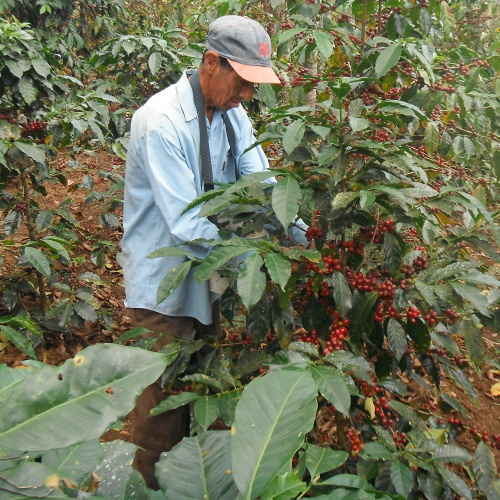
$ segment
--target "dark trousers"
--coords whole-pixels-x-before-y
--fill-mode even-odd
[[[155,465],[158,461],[162,452],[168,451],[185,437],[189,435],[189,408],[185,406],[154,416],[149,415],[150,411],[170,395],[161,388],[161,376],[157,381],[148,387],[144,391],[138,398],[132,414],[133,427],[132,442],[140,447],[136,453],[132,466],[142,474],[148,487],[158,491],[159,485],[155,473]],[[193,318],[185,317],[172,317],[144,309],[129,309],[133,326],[148,328],[153,333],[145,334],[144,338],[160,337],[154,347],[155,351],[176,339],[183,339],[188,340],[210,336],[219,337],[221,332],[220,321],[220,310],[219,303],[215,302],[213,308],[213,314],[214,322],[210,325],[203,324]]]

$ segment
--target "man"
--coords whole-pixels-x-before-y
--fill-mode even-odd
[[[224,16],[214,21],[209,28],[204,58],[197,73],[183,75],[179,82],[165,89],[150,99],[133,116],[126,170],[124,204],[124,230],[121,261],[124,272],[126,300],[134,326],[142,326],[161,336],[155,345],[157,350],[175,338],[192,339],[195,333],[199,336],[220,335],[220,320],[217,306],[219,295],[211,291],[208,282],[199,283],[190,275],[163,303],[157,304],[157,291],[162,278],[184,258],[148,259],[147,255],[155,250],[202,238],[218,239],[218,228],[206,218],[199,218],[199,207],[183,213],[186,206],[214,184],[234,182],[239,176],[268,169],[268,163],[261,148],[255,147],[244,153],[255,141],[252,125],[240,102],[252,100],[255,83],[277,83],[281,82],[271,68],[271,45],[269,36],[260,24],[250,19],[237,16]],[[155,417],[148,417],[150,409],[167,397],[158,380],[139,397],[135,408],[133,441],[140,446],[134,461],[134,467],[142,473],[148,486],[155,489],[160,488],[153,470],[161,453],[178,443],[187,434],[188,418],[184,407]],[[189,251],[198,257],[205,257],[210,250],[200,245],[190,244]],[[208,148],[212,172],[206,170]]]

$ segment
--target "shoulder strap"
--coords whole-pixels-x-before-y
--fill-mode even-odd
[[[205,108],[205,104],[198,73],[198,70],[192,73],[189,79],[193,92],[195,106],[197,111],[200,134],[200,149],[202,164],[202,176],[203,178],[205,191],[213,190],[214,186],[210,150],[206,121]]]
[[[236,180],[239,178],[238,169],[236,165],[236,137],[234,129],[230,119],[226,112],[222,114],[222,117],[225,125],[227,138],[229,143],[231,155],[232,155],[234,160]]]

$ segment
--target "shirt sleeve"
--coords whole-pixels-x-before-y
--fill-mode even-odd
[[[183,212],[188,205],[199,196],[193,168],[198,168],[198,164],[191,166],[182,148],[178,137],[173,129],[153,130],[149,131],[142,137],[140,152],[142,159],[141,165],[153,191],[154,201],[171,234],[174,244],[179,244],[200,239],[218,239],[217,227],[206,218],[199,217],[200,206],[193,208],[184,214]],[[209,253],[209,249],[197,244],[186,245],[191,253],[200,258],[204,257]]]

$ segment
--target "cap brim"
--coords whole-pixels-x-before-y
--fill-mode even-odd
[[[250,82],[262,84],[263,83],[278,84],[282,83],[278,77],[270,67],[247,65],[228,59],[228,61],[232,67],[241,78]]]

